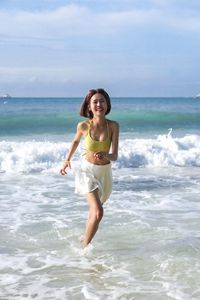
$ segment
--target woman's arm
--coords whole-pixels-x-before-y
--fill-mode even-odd
[[[67,156],[66,160],[65,160],[63,165],[60,171],[60,174],[63,175],[67,174],[66,170],[67,168],[71,168],[71,162],[70,164],[71,159],[75,152],[80,142],[80,141],[82,134],[82,125],[80,122],[77,126],[77,131],[71,145],[71,147]]]
[[[119,124],[117,122],[113,122],[111,125],[112,131],[112,142],[111,140],[112,144],[111,153],[105,154],[105,156],[108,160],[115,161],[117,160],[118,156],[118,152],[119,136]]]

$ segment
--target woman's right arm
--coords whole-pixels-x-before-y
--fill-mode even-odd
[[[82,123],[79,123],[77,126],[77,131],[71,145],[71,147],[67,156],[66,160],[65,160],[63,165],[60,171],[61,176],[62,175],[66,175],[67,174],[66,170],[67,168],[71,168],[71,162],[70,164],[71,159],[77,148],[80,142],[81,137],[83,133],[82,130]]]

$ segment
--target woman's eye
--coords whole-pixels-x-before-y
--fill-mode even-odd
[[[105,100],[103,99],[98,99],[100,100],[96,100],[92,101],[92,104],[103,103],[105,103]]]

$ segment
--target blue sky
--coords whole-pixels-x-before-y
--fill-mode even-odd
[[[89,88],[103,87],[113,96],[166,96],[192,96],[200,92],[200,0],[194,0],[106,0],[65,1],[61,0],[0,0],[0,94],[9,93],[13,96],[83,96]]]

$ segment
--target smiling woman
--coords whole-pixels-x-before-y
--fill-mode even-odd
[[[106,119],[105,116],[110,112],[111,108],[110,98],[106,91],[102,89],[93,89],[88,92],[81,106],[80,115],[88,118],[87,120],[79,123],[77,127],[77,132],[72,143],[72,145],[66,160],[60,172],[64,176],[67,168],[71,168],[71,159],[75,152],[80,142],[82,135],[85,139],[85,151],[83,155],[84,158],[79,169],[76,173],[75,187],[75,191],[80,194],[85,195],[89,206],[89,217],[86,225],[85,234],[83,240],[83,245],[85,249],[92,240],[98,229],[99,224],[103,216],[103,203],[110,197],[112,186],[111,161],[117,160],[118,154],[118,142],[119,130],[118,125],[116,122]]]

